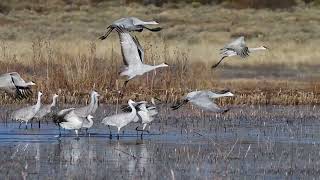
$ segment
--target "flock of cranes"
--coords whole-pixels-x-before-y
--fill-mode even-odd
[[[99,93],[92,90],[90,97],[90,103],[86,106],[78,108],[70,108],[57,111],[53,111],[57,103],[58,94],[54,94],[52,98],[52,103],[47,105],[42,105],[41,100],[42,92],[39,90],[36,105],[25,107],[17,110],[12,113],[11,118],[20,122],[19,129],[24,122],[27,130],[28,123],[34,119],[38,120],[40,129],[40,120],[50,114],[53,121],[59,128],[59,138],[61,135],[60,127],[69,130],[74,130],[78,139],[79,130],[83,129],[87,130],[93,126],[93,115],[96,111],[98,107]],[[158,23],[154,21],[150,21],[146,22],[134,17],[130,17],[117,20],[107,27],[107,32],[98,39],[105,40],[114,29],[118,34],[120,41],[122,56],[125,67],[120,74],[120,76],[128,76],[127,80],[124,82],[123,89],[130,80],[136,77],[158,68],[169,66],[165,62],[158,65],[149,65],[144,63],[144,51],[137,37],[131,34],[132,31],[136,31],[141,32],[145,29],[155,32],[163,29],[159,27],[150,28],[146,25],[157,25]],[[109,127],[111,139],[112,135],[110,126],[116,127],[118,140],[120,129],[132,122],[136,122],[141,121],[143,126],[141,129],[136,128],[137,132],[142,130],[141,137],[144,131],[149,132],[145,129],[148,124],[150,124],[158,113],[155,103],[153,98],[151,105],[146,101],[135,102],[130,99],[127,106],[122,107],[122,112],[103,118],[101,123]],[[205,111],[217,113],[222,113],[227,112],[230,108],[223,108],[214,103],[214,99],[222,97],[235,96],[228,89],[220,92],[214,92],[206,90],[199,90],[188,93],[181,102],[171,107],[174,110],[189,102]],[[0,88],[17,99],[21,99],[26,98],[32,94],[31,87],[36,84],[31,81],[26,83],[17,72],[13,72],[0,75]],[[220,53],[223,57],[211,68],[216,68],[225,58],[238,55],[243,58],[247,58],[251,52],[269,49],[264,46],[256,48],[248,48],[245,43],[243,36],[239,38],[228,44],[222,48]]]

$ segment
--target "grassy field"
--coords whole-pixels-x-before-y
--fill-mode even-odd
[[[85,103],[91,89],[96,89],[103,95],[102,102],[114,102],[117,97],[117,93],[125,79],[118,76],[122,62],[118,37],[115,32],[105,41],[97,40],[108,24],[121,17],[128,16],[136,16],[146,20],[153,19],[157,20],[164,29],[159,33],[144,32],[136,34],[146,51],[145,58],[148,63],[156,63],[166,62],[170,64],[170,68],[158,70],[145,76],[137,78],[128,84],[129,89],[124,96],[123,102],[129,98],[142,99],[148,99],[152,96],[157,96],[168,102],[172,102],[188,91],[198,89],[231,89],[237,96],[224,102],[236,104],[319,104],[320,86],[319,80],[320,54],[318,47],[320,40],[320,13],[319,8],[300,5],[287,10],[245,9],[238,10],[225,8],[225,6],[203,5],[169,4],[159,7],[151,5],[145,6],[133,3],[125,6],[118,1],[111,1],[94,4],[88,3],[66,3],[66,1],[55,0],[44,3],[38,3],[34,1],[26,3],[8,3],[2,9],[0,16],[0,72],[16,71],[29,79],[35,80],[37,84],[36,90],[43,90],[47,98],[50,94],[60,91],[62,96],[61,101],[67,103]],[[211,70],[210,66],[219,60],[219,49],[231,40],[243,34],[249,46],[253,47],[263,45],[268,46],[271,51],[255,53],[245,61],[237,57],[228,59],[216,70]],[[11,99],[3,95],[4,100],[0,103],[9,103]]]

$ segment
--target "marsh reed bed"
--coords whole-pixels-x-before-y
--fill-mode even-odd
[[[96,42],[80,41],[77,46],[73,43],[68,43],[37,38],[30,43],[26,43],[19,47],[14,47],[15,43],[3,41],[1,43],[0,56],[1,72],[16,71],[35,81],[38,87],[33,91],[41,90],[46,93],[45,100],[50,101],[50,95],[59,92],[61,96],[59,101],[63,103],[86,103],[88,94],[94,88],[103,95],[101,103],[114,103],[118,98],[118,92],[121,88],[125,79],[119,76],[120,69],[122,64],[122,58],[118,48],[112,45],[111,48],[104,50],[102,46],[98,51]],[[276,79],[268,78],[264,79],[248,78],[223,78],[217,72],[210,70],[210,62],[202,62],[192,61],[188,52],[177,48],[173,48],[163,40],[159,46],[153,47],[150,41],[146,47],[146,61],[151,64],[163,61],[169,64],[170,67],[155,71],[150,73],[145,76],[139,77],[129,82],[125,95],[121,102],[125,102],[128,98],[141,99],[151,99],[151,97],[157,97],[166,102],[173,103],[190,90],[201,89],[223,89],[228,88],[236,94],[236,98],[232,98],[221,101],[231,104],[284,104],[288,105],[305,104],[319,104],[319,93],[318,88],[319,84],[315,81],[297,81],[285,79]],[[7,103],[13,101],[8,97],[3,94],[1,103]],[[21,48],[23,53],[15,54],[16,48]],[[173,53],[167,53],[171,47]]]

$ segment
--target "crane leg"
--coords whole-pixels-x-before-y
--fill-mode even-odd
[[[117,137],[118,141],[119,139],[120,128],[118,128]]]
[[[76,140],[79,140],[80,139],[78,134],[78,130],[75,130],[76,136]]]
[[[109,132],[109,139],[112,139],[112,135],[110,126],[108,124]]]
[[[148,124],[143,124],[143,131],[147,132],[149,135],[150,131],[149,133],[150,128],[150,124],[149,126],[149,130],[145,130],[145,129]]]
[[[137,139],[138,137],[138,133],[139,129],[138,131],[138,126],[136,127]]]
[[[142,131],[141,135],[141,139],[143,139],[143,132],[145,131]]]
[[[61,129],[59,125],[59,137],[61,137]]]

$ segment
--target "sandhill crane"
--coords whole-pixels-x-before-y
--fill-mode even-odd
[[[40,120],[44,118],[46,115],[50,114],[55,106],[56,106],[57,102],[58,95],[56,94],[54,94],[52,98],[52,102],[51,104],[43,105],[40,107],[40,109],[34,117],[34,119],[37,119],[39,124],[39,129],[40,127]]]
[[[155,32],[159,31],[163,28],[159,27],[155,28],[149,28],[145,26],[148,25],[155,25],[159,24],[155,21],[143,21],[135,17],[125,17],[127,18],[122,18],[115,21],[110,25],[107,28],[107,32],[102,36],[98,38],[101,40],[103,40],[107,38],[108,36],[113,30],[114,29],[119,27],[124,29],[128,31],[135,31],[142,32],[144,28],[150,31]]]
[[[119,74],[122,76],[128,76],[128,79],[125,81],[124,86],[125,87],[129,80],[130,80],[139,75],[143,75],[145,73],[161,67],[167,67],[168,65],[164,63],[155,66],[146,64],[143,63],[143,56],[142,58],[143,53],[139,53],[140,51],[144,52],[137,39],[138,38],[133,38],[127,31],[120,28],[116,28],[120,38],[121,49],[122,51],[123,61],[125,66],[124,70]],[[141,49],[139,51],[139,45]]]
[[[137,102],[135,102],[131,105],[133,105],[137,111],[139,109],[138,105],[139,106],[142,104],[146,104],[149,102],[145,101],[141,101]],[[121,105],[121,110],[124,112],[130,112],[132,111],[131,106],[127,105],[123,105],[122,107]],[[138,122],[140,119],[137,115],[133,120],[132,122]]]
[[[65,109],[58,111],[60,112],[57,112],[52,115],[52,119],[55,125],[57,125],[59,128],[59,137],[61,136],[60,125],[60,123],[65,122],[67,121],[64,118],[67,114],[75,109],[76,108],[67,108],[69,109]]]
[[[35,85],[36,84],[32,81],[29,82],[25,82],[17,72],[9,72],[11,73],[7,73],[0,75],[0,88],[9,94],[18,99],[21,99],[29,97],[32,93],[30,85],[31,86]]]
[[[93,90],[91,93],[90,98],[91,96],[90,103],[88,105],[80,108],[76,108],[74,111],[75,114],[82,118],[84,118],[95,113],[98,107],[98,98],[100,95],[99,93]],[[93,124],[93,120],[86,119],[83,121],[82,128],[85,128],[87,134],[88,129],[92,127]]]
[[[139,105],[137,111],[138,117],[140,118],[143,125],[143,126],[142,130],[139,130],[137,126],[136,130],[138,131],[142,131],[141,136],[142,139],[143,133],[145,130],[146,126],[154,120],[154,116],[158,114],[158,111],[157,111],[155,106],[149,106],[148,108],[144,102],[143,104]],[[150,132],[148,131],[147,131],[148,133]]]
[[[39,110],[41,106],[41,99],[42,93],[40,90],[38,93],[37,103],[35,105],[27,107],[22,108],[17,110],[12,113],[12,119],[19,121],[20,121],[19,129],[21,127],[21,123],[25,121],[26,127],[27,130],[27,125],[28,121],[32,119],[36,114]]]
[[[184,97],[182,102],[175,105],[171,107],[174,111],[175,110],[179,108],[183,105],[189,102],[197,106],[206,111],[218,113],[223,113],[228,111],[230,109],[226,109],[218,107],[218,105],[213,102],[212,99],[221,98],[219,97],[235,96],[229,90],[225,90],[221,92],[215,92],[209,91],[203,90],[205,91],[194,91],[189,93]]]
[[[221,49],[220,50],[220,55],[222,55],[222,57],[219,62],[218,62],[212,66],[212,68],[216,68],[222,61],[224,58],[238,55],[239,56],[242,58],[245,58],[249,56],[249,54],[255,51],[263,50],[267,50],[268,49],[266,46],[262,46],[255,48],[248,48],[245,43],[245,41],[243,35],[232,42],[226,45]]]
[[[94,103],[93,108],[91,112],[91,114],[94,114],[98,108],[99,106],[99,96],[101,95],[96,92],[95,97],[94,95],[95,99],[94,97]]]
[[[132,112],[126,112],[117,114],[110,116],[105,117],[102,121],[103,124],[108,126],[110,131],[110,138],[112,138],[110,126],[114,126],[117,127],[117,136],[119,140],[119,133],[122,127],[126,126],[128,124],[133,121],[136,116],[137,116],[136,111],[136,110],[133,104],[136,103],[130,99],[128,102],[129,107],[130,105],[131,111]]]
[[[59,137],[61,136],[60,127],[61,127],[68,130],[75,130],[76,135],[76,139],[79,139],[78,132],[78,130],[82,128],[83,122],[87,120],[90,121],[92,121],[93,116],[89,115],[85,118],[79,116],[74,112],[75,108],[68,108],[70,109],[66,109],[62,110],[55,115],[53,117],[53,122],[59,126]]]
[[[93,120],[91,119],[85,119],[83,122],[82,127],[80,128],[85,128],[86,132],[86,135],[88,133],[88,129],[92,127],[93,125]]]
[[[147,104],[149,102],[145,101],[141,101],[133,104],[136,110],[137,114],[138,115],[134,118],[133,122],[138,122],[140,119],[143,125],[143,129],[141,130],[138,129],[138,126],[136,129],[137,131],[142,131],[141,136],[142,137],[144,130],[145,132],[145,127],[154,120],[154,116],[158,114],[158,112],[155,106],[151,106]],[[131,110],[132,109],[128,106],[122,106],[121,109],[125,112],[130,112]],[[155,105],[154,99],[152,97],[152,104]],[[148,133],[150,132],[148,131],[147,131]]]
[[[93,111],[95,111],[97,107],[96,103],[98,103],[97,101],[97,97],[101,96],[96,91],[92,91],[90,97],[91,97],[90,99],[90,103],[86,106],[78,108],[75,109],[74,112],[76,114],[80,117],[86,117],[90,114],[93,114]]]

